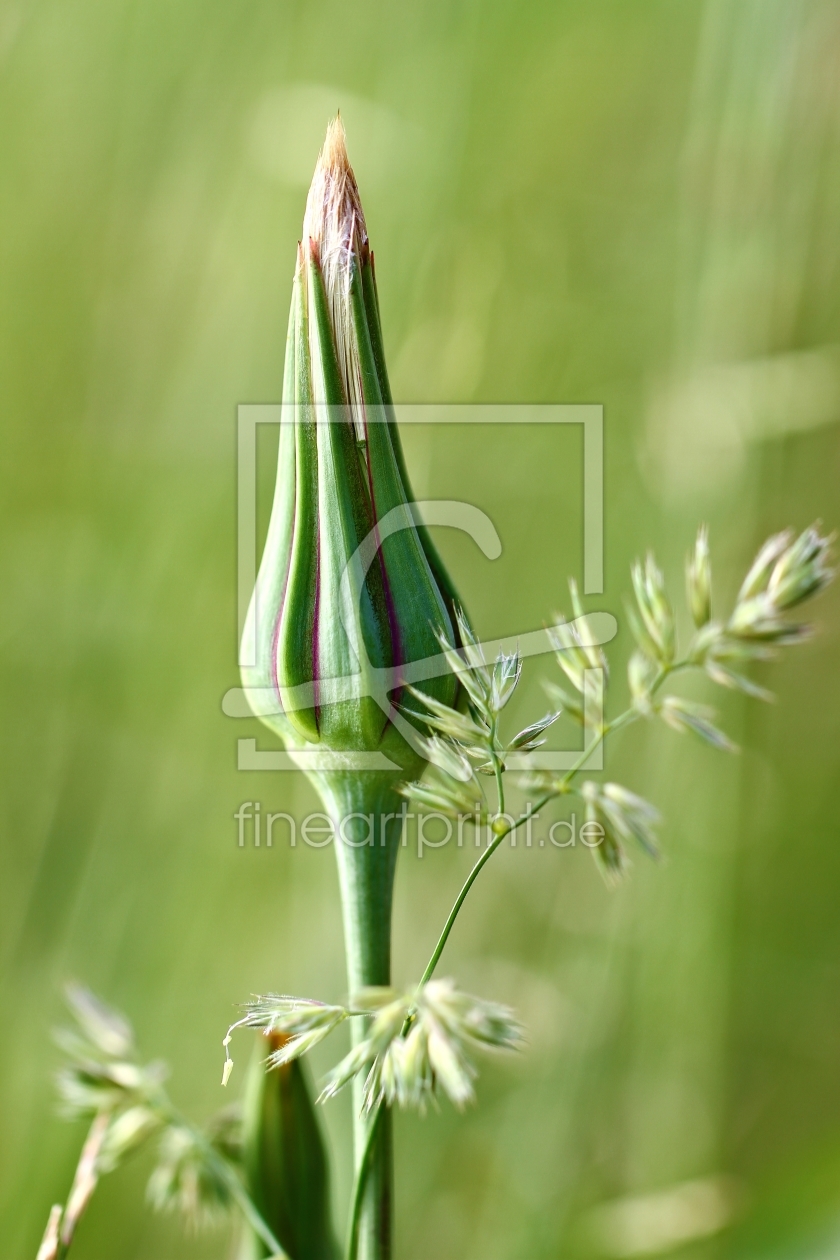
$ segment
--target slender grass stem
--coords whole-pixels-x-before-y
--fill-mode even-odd
[[[493,719],[490,737],[491,746],[494,750],[492,754],[492,761],[497,793],[498,814],[503,815],[505,811],[505,799],[503,777],[503,765],[495,750],[497,731],[497,719]]]
[[[348,1229],[345,1255],[347,1260],[356,1260],[359,1240],[359,1229],[367,1177],[384,1104],[380,1102],[371,1118],[364,1147],[362,1151],[356,1175]]]
[[[497,834],[477,861],[470,872],[450,912],[433,953],[420,981],[421,985],[427,983],[433,974],[458,914],[475,880],[483,867],[505,838],[536,814],[538,810],[556,796],[557,792],[552,790],[539,800],[536,805],[520,818]]]

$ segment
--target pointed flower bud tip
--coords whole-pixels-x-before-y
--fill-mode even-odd
[[[341,229],[345,235],[357,226],[363,239],[367,239],[364,218],[357,184],[349,159],[346,146],[346,133],[339,115],[329,123],[325,140],[319,155],[307,199],[302,233],[321,246],[329,241],[331,234]]]
[[[266,545],[244,635],[255,659],[243,668],[245,684],[257,712],[294,745],[301,740],[336,751],[380,750],[403,761],[411,728],[397,710],[407,664],[440,655],[439,638],[458,642],[454,614],[457,596],[415,508],[397,430],[385,364],[376,283],[357,184],[347,156],[342,122],[337,117],[329,126],[309,192],[293,290],[287,346],[277,484]],[[445,669],[422,685],[423,694],[453,703],[458,683]],[[274,696],[269,708],[258,697]]]

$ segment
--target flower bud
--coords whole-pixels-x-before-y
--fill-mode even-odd
[[[243,1126],[243,1154],[246,1183],[252,1201],[292,1260],[336,1260],[338,1253],[331,1228],[328,1159],[308,1083],[305,1065],[297,1058],[267,1072],[262,1053],[250,1065],[244,1103]],[[248,1236],[240,1260],[251,1260],[268,1254],[264,1244],[254,1236]],[[268,1036],[271,1052],[278,1051],[286,1037],[280,1032]]]
[[[395,422],[383,353],[373,259],[355,179],[346,154],[343,128],[338,118],[330,125],[309,193],[295,274],[287,343],[277,481],[267,541],[245,631],[245,645],[253,645],[254,663],[243,670],[243,679],[253,708],[294,747],[316,744],[333,751],[381,750],[405,759],[406,746],[393,724],[406,664],[439,655],[438,634],[454,641],[454,591],[424,527],[417,521]],[[426,694],[453,704],[458,682],[445,670],[418,684]]]

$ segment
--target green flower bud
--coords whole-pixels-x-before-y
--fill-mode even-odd
[[[313,744],[335,752],[380,750],[406,764],[405,721],[397,711],[407,664],[440,656],[437,635],[455,639],[454,589],[424,528],[417,519],[395,423],[383,352],[373,259],[355,180],[347,158],[342,125],[337,118],[330,126],[309,193],[295,274],[287,343],[277,482],[267,541],[245,632],[245,645],[253,645],[254,661],[242,674],[253,708],[296,749]],[[435,676],[415,682],[426,694],[452,705],[458,684],[444,666]]]
[[[261,1053],[250,1065],[245,1097],[243,1120],[243,1153],[245,1177],[251,1199],[291,1260],[336,1260],[338,1254],[330,1221],[328,1158],[302,1060],[297,1059],[267,1071]],[[255,1260],[270,1253],[260,1239],[249,1235],[239,1260]],[[269,1036],[269,1051],[276,1052],[287,1038],[275,1032]]]

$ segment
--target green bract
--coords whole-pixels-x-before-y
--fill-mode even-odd
[[[405,764],[407,747],[394,722],[407,664],[438,657],[419,686],[427,695],[452,704],[458,684],[441,658],[437,635],[454,641],[454,589],[425,530],[417,519],[397,432],[383,353],[373,259],[354,175],[347,159],[342,126],[337,119],[330,127],[309,194],[294,282],[287,344],[276,492],[265,550],[245,630],[243,677],[252,707],[296,749],[312,744],[336,752],[382,751]]]
[[[243,1157],[245,1180],[251,1200],[292,1260],[337,1260],[338,1249],[333,1238],[330,1215],[328,1158],[303,1065],[297,1058],[283,1064],[274,1071],[266,1072],[261,1054],[252,1062],[248,1077],[243,1116]],[[244,1238],[239,1260],[255,1260],[272,1254],[261,1239],[250,1233]],[[271,1033],[267,1040],[272,1055],[281,1050],[286,1039],[281,1033]]]

